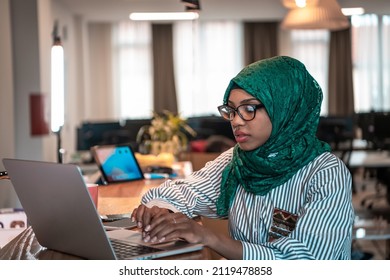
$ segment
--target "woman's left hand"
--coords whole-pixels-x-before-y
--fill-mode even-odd
[[[243,250],[241,241],[235,240],[224,234],[215,232],[192,219],[181,213],[165,213],[153,216],[149,225],[143,228],[143,241],[152,243],[159,242],[172,241],[178,239],[183,239],[190,243],[201,243],[206,247],[208,247],[214,250],[221,255],[229,259],[242,259],[243,255]]]
[[[174,240],[179,238],[185,240],[190,243],[204,243],[205,239],[205,235],[208,230],[197,222],[189,218],[185,215],[181,213],[167,213],[162,215],[154,217],[149,225],[144,228],[143,234],[143,238],[145,242],[160,242]]]

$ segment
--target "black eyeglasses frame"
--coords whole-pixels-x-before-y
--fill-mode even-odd
[[[224,104],[217,107],[220,114],[222,118],[226,119],[224,120],[232,121],[237,113],[243,121],[250,121],[254,119],[256,115],[256,112],[258,109],[265,108],[265,105],[263,104],[244,104],[237,106],[239,107],[234,108],[228,105]],[[245,119],[241,114],[239,110],[240,106],[241,108],[243,106],[250,106],[254,109],[253,113],[253,117],[249,119]],[[222,112],[223,108],[227,108],[231,110],[232,113],[233,111],[233,117],[225,118]],[[228,115],[231,116],[231,114]]]

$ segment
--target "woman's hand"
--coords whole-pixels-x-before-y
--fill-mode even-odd
[[[201,243],[206,244],[206,238],[208,230],[197,222],[189,218],[185,215],[181,213],[168,213],[170,212],[157,215],[153,216],[151,223],[144,228],[143,232],[144,242],[158,242],[169,241],[177,239],[183,239],[190,243]]]
[[[138,208],[134,209],[132,216],[132,220],[137,222],[137,227],[143,230],[143,237],[145,242],[159,242],[172,240],[180,238],[185,240],[190,243],[196,243],[203,242],[202,234],[204,233],[204,227],[200,226],[197,222],[190,219],[182,213],[172,213],[167,209],[154,206],[149,208],[144,205],[140,205]]]
[[[137,227],[141,229],[149,225],[153,217],[162,215],[163,214],[169,213],[169,209],[162,208],[155,206],[149,208],[144,205],[140,204],[137,209],[136,207],[133,211],[132,216],[131,214],[132,221],[136,221],[137,223]]]
[[[209,247],[229,259],[242,259],[242,246],[241,242],[233,239],[223,234],[215,232],[208,228],[189,218],[185,215],[181,213],[172,213],[167,209],[154,206],[149,208],[144,205],[141,205],[132,212],[132,219],[136,221],[138,228],[142,229],[143,238],[145,242],[160,242],[169,241],[177,239],[183,239],[190,243],[201,243],[205,246]]]

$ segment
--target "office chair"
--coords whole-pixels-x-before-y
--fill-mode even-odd
[[[354,138],[355,134],[354,130],[354,116],[321,116],[319,122],[317,132],[317,137],[322,140],[328,143],[331,147],[334,152],[342,152],[349,151],[352,147],[352,142]]]
[[[353,141],[355,137],[355,118],[354,114],[349,116],[321,116],[319,122],[317,132],[317,138],[327,143],[331,146],[332,152],[342,160],[353,175],[354,170],[349,166],[349,161],[353,147]],[[354,194],[356,191],[355,184],[354,183],[352,189]]]

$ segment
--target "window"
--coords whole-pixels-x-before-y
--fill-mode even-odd
[[[289,48],[285,50],[288,55],[297,59],[304,63],[309,72],[319,84],[323,92],[323,99],[321,111],[321,115],[327,115],[328,111],[328,78],[329,36],[329,32],[324,30],[294,30],[287,32],[289,38],[287,44]]]
[[[223,95],[231,78],[233,78],[243,66],[242,39],[242,26],[239,22],[223,21],[213,22],[183,21],[174,24],[174,54],[176,89],[178,101],[178,109],[183,117],[218,114],[217,106],[222,104]],[[116,107],[120,112],[121,118],[148,118],[152,116],[153,106],[153,73],[151,44],[152,40],[151,24],[146,22],[123,22],[115,25],[113,34],[114,48],[114,91],[119,101]]]
[[[242,23],[231,21],[220,21],[204,22],[194,21],[192,22],[179,22],[174,24],[174,51],[176,88],[178,99],[178,108],[182,116],[219,115],[217,107],[222,104],[224,93],[230,81],[243,67],[243,54]]]
[[[382,87],[383,103],[384,105],[383,110],[390,110],[390,16],[383,16],[382,19],[382,52],[383,50],[381,63],[382,69]]]
[[[116,107],[121,118],[147,118],[151,117],[153,109],[153,76],[151,42],[152,38],[151,31],[151,24],[144,22],[122,22],[114,26],[113,38],[114,50],[113,59],[114,61],[113,66],[114,91],[118,101]]]
[[[390,54],[390,16],[367,15],[353,16],[351,21],[352,25],[353,54],[354,78],[355,112],[382,111],[390,110],[390,88],[389,84]]]
[[[379,49],[378,40],[379,36],[378,29],[378,17],[375,15],[365,15],[361,16],[354,16],[351,18],[352,28],[352,53],[353,69],[354,97],[355,109],[356,112],[369,111],[374,108],[376,103],[379,102],[379,61]]]
[[[216,107],[221,104],[223,95],[230,79],[236,75],[243,67],[243,27],[240,21],[185,21],[175,22],[173,28],[175,77],[179,111],[184,117],[214,114],[218,114]],[[390,16],[364,15],[351,17],[352,29],[353,78],[355,99],[355,112],[361,112],[373,110],[378,111],[390,110]],[[151,116],[153,108],[153,83],[151,42],[152,38],[150,22],[125,22],[114,26],[114,89],[119,100],[117,107],[122,118],[142,118]],[[282,37],[285,41],[282,46],[284,49],[281,54],[286,54],[301,60],[322,88],[324,96],[321,112],[322,115],[327,115],[328,99],[328,65],[330,32],[323,30],[294,30],[285,32]]]

